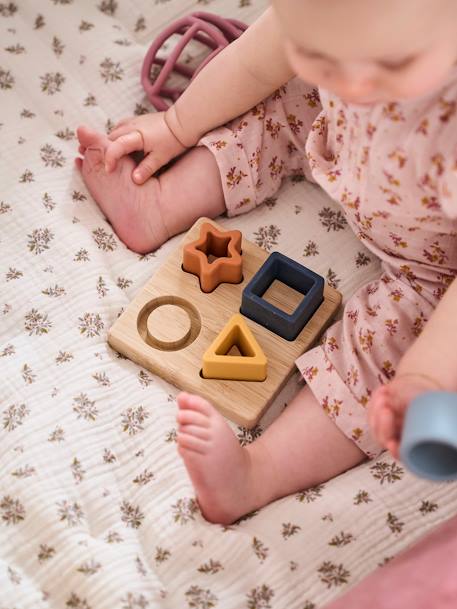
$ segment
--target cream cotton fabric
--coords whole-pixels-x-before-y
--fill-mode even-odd
[[[74,129],[83,122],[104,131],[122,117],[150,110],[139,83],[140,64],[151,40],[174,18],[202,8],[251,22],[266,7],[263,2],[214,1],[204,5],[180,0],[153,3],[145,0],[87,1],[56,0],[37,3],[27,0],[0,3],[1,46],[0,51],[0,346],[0,609],[177,609],[314,609],[328,602],[456,511],[457,495],[455,484],[433,484],[415,479],[385,454],[327,483],[278,501],[230,527],[208,524],[199,514],[191,485],[175,447],[176,389],[112,351],[106,343],[107,330],[179,241],[178,236],[154,254],[140,257],[124,248],[89,195],[72,162],[77,150]],[[361,285],[380,276],[378,261],[354,236],[340,210],[320,189],[297,176],[285,180],[280,191],[246,216],[220,220],[228,228],[240,228],[246,237],[270,251],[277,249],[318,271],[347,298]],[[265,427],[298,388],[298,373],[259,426],[250,432],[232,425],[241,442],[248,442]]]

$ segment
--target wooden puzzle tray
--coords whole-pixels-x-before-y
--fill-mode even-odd
[[[267,378],[262,381],[250,381],[211,379],[201,377],[202,357],[233,315],[239,312],[243,289],[269,256],[264,250],[243,238],[242,242],[243,276],[240,284],[221,283],[213,292],[206,293],[201,290],[198,276],[182,270],[182,254],[183,246],[199,238],[201,225],[206,221],[223,232],[222,226],[207,218],[200,218],[186,234],[181,244],[169,256],[109,330],[108,341],[113,348],[141,366],[157,374],[180,389],[199,394],[208,399],[225,416],[241,426],[251,428],[256,424],[295,369],[295,359],[311,347],[321,333],[329,324],[341,304],[341,294],[326,284],[324,288],[324,300],[294,341],[286,340],[248,318],[243,318],[267,358]],[[280,309],[292,313],[303,296],[283,283],[274,281],[262,297]]]

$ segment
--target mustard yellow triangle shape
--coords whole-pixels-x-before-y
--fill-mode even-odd
[[[235,314],[229,321],[203,355],[202,364],[202,374],[204,378],[214,378],[232,380],[242,380],[261,381],[265,380],[267,372],[267,359],[262,350],[241,314]],[[242,355],[226,355],[234,345],[239,345]]]

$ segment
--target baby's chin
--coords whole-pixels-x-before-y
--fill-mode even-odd
[[[403,97],[399,97],[383,95],[367,98],[360,98],[341,95],[337,96],[345,103],[352,106],[358,106],[362,108],[369,108],[380,104],[397,103],[401,103],[409,100],[408,96]],[[334,94],[338,95],[337,93]]]
[[[355,105],[364,107],[368,107],[383,103],[394,101],[393,99],[389,98],[387,94],[383,92],[378,92],[371,95],[354,95],[346,94],[335,89],[335,91],[329,87],[327,90],[335,95],[343,102],[349,105]]]
[[[361,96],[340,94],[336,91],[332,92],[336,95],[344,102],[348,104],[363,107],[371,107],[379,104],[398,103],[406,103],[421,100],[434,93],[442,87],[445,82],[444,77],[433,82],[424,82],[413,84],[407,88],[400,90],[390,90],[379,91],[371,95]]]
[[[386,103],[386,99],[382,97],[362,98],[353,97],[349,96],[344,96],[339,96],[341,101],[352,106],[359,106],[367,108],[381,103]],[[337,93],[334,94],[338,95]]]

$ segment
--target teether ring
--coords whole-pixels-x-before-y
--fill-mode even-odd
[[[206,12],[195,12],[174,22],[167,27],[152,44],[147,53],[144,60],[141,73],[141,82],[149,100],[158,111],[166,111],[170,105],[162,98],[168,98],[174,103],[185,90],[164,85],[173,71],[187,78],[191,81],[201,70],[210,61],[224,48],[242,34],[249,26],[237,20],[225,18]],[[193,38],[208,47],[210,52],[199,66],[194,70],[177,61],[184,48]],[[183,36],[167,59],[157,57],[157,53],[167,39],[176,33]],[[161,70],[154,82],[151,82],[151,70],[156,65],[161,66]]]

